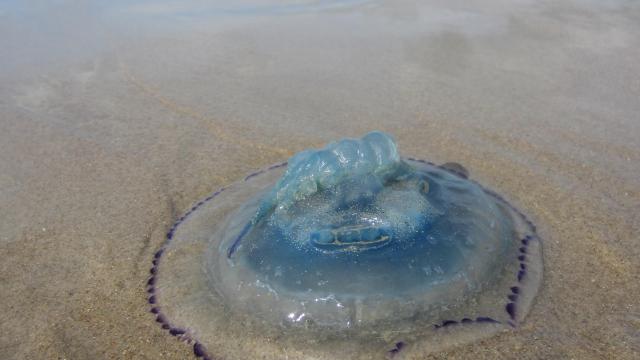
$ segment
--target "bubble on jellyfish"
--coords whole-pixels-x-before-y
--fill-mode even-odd
[[[359,139],[343,139],[322,149],[299,152],[288,161],[254,173],[198,202],[170,228],[165,245],[155,254],[147,289],[152,312],[167,331],[192,345],[195,357],[234,359],[264,358],[271,359],[360,359],[413,358],[454,345],[470,342],[503,330],[516,329],[531,306],[542,277],[541,245],[533,223],[501,196],[468,178],[468,172],[460,165],[452,162],[439,166],[426,161],[400,157],[394,140],[386,133],[372,132]]]

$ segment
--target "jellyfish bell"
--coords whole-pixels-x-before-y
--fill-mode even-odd
[[[180,338],[193,342],[195,355],[243,359],[264,356],[268,358],[383,358],[391,356],[417,356],[446,346],[471,341],[506,328],[516,327],[526,314],[542,278],[541,248],[532,223],[500,196],[468,178],[468,172],[460,164],[448,163],[440,167],[424,161],[400,157],[392,137],[375,131],[359,139],[347,139],[332,143],[320,150],[307,150],[296,155],[287,162],[255,173],[196,204],[169,232],[168,239],[152,269],[153,308],[169,330],[177,328]]]

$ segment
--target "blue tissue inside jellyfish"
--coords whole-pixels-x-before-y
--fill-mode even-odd
[[[385,133],[373,132],[358,140],[348,139],[330,144],[324,149],[299,153],[290,160],[286,172],[273,188],[263,195],[250,218],[226,248],[227,259],[244,264],[273,289],[298,293],[335,294],[360,298],[375,296],[394,296],[423,292],[431,286],[462,278],[469,289],[476,288],[493,276],[492,266],[507,249],[513,234],[511,220],[479,186],[442,168],[414,166],[399,157],[395,142]]]

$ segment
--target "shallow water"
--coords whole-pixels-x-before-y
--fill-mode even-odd
[[[292,1],[279,3],[257,1],[220,1],[208,6],[200,2],[71,2],[5,1],[0,4],[0,220],[0,358],[151,358],[185,359],[193,350],[161,330],[148,311],[144,289],[151,259],[170,225],[196,201],[217,188],[308,147],[318,147],[328,141],[377,129],[394,134],[405,154],[441,163],[455,160],[469,169],[473,178],[500,192],[534,219],[544,240],[545,279],[533,309],[520,328],[474,344],[429,355],[433,358],[638,358],[640,350],[639,255],[637,236],[640,226],[640,120],[640,79],[640,5],[630,1],[425,1]]]

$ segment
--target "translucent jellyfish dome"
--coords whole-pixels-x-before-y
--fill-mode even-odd
[[[324,149],[303,151],[286,162],[255,173],[199,202],[170,229],[165,246],[156,254],[149,283],[150,301],[158,321],[173,334],[194,345],[195,356],[245,359],[258,357],[311,359],[417,357],[446,346],[471,341],[503,329],[516,328],[527,312],[542,277],[541,251],[533,223],[500,196],[468,178],[466,169],[456,163],[437,166],[429,162],[401,157],[391,136],[374,131],[359,139],[346,139],[327,145]]]

